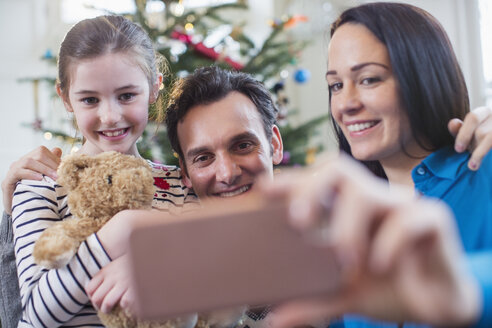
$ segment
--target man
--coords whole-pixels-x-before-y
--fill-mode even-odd
[[[229,198],[247,197],[250,192],[256,189],[255,179],[261,175],[273,178],[273,165],[279,164],[283,157],[283,147],[279,128],[275,125],[277,110],[269,92],[263,85],[248,74],[228,71],[215,67],[198,68],[194,73],[179,81],[172,90],[166,114],[166,122],[169,139],[173,148],[178,154],[184,182],[187,187],[193,189],[199,198],[209,201],[223,201]],[[268,312],[268,308],[249,309],[243,323],[245,327],[258,325]]]
[[[266,173],[269,177],[273,176],[273,165],[281,163],[283,155],[282,139],[278,128],[275,124],[277,109],[268,91],[263,85],[248,74],[227,71],[216,67],[205,67],[196,70],[193,74],[179,81],[172,92],[166,115],[166,124],[171,145],[179,155],[184,182],[189,188],[193,188],[199,198],[218,199],[242,196],[255,189],[255,179],[259,174]]]

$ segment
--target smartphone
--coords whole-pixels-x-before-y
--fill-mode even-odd
[[[130,268],[132,283],[136,293],[136,315],[144,319],[165,319],[197,312],[204,312],[243,305],[254,306],[269,305],[291,299],[320,295],[336,291],[340,284],[340,270],[329,247],[309,242],[303,234],[291,227],[287,218],[287,205],[281,202],[266,203],[261,201],[252,201],[211,207],[170,220],[144,219],[134,227],[129,239],[130,253]]]

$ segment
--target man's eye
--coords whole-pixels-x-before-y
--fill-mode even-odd
[[[210,156],[206,155],[199,155],[201,156],[197,156],[194,161],[195,162],[204,162],[210,159]]]
[[[135,96],[135,94],[133,93],[123,93],[125,94],[120,95],[119,99],[123,101],[127,101],[132,100]]]
[[[98,99],[94,97],[86,97],[81,100],[84,104],[91,105],[96,104],[98,103]]]
[[[237,147],[240,150],[246,150],[252,147],[253,145],[252,143],[248,142],[242,142],[238,144]]]

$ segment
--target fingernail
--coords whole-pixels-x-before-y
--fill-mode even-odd
[[[466,149],[465,148],[464,144],[463,144],[459,142],[455,144],[455,148],[456,152],[462,152]]]
[[[468,164],[468,166],[471,170],[475,170],[474,171],[478,169],[478,163],[474,160],[470,160]]]

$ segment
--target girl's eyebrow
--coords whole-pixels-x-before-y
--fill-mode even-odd
[[[353,66],[351,69],[352,72],[357,71],[367,66],[372,65],[376,65],[384,68],[388,70],[389,70],[389,67],[387,65],[375,62],[366,62]],[[326,76],[331,75],[336,75],[337,73],[337,71],[335,70],[331,70],[326,72]]]
[[[127,85],[121,87],[119,87],[114,91],[117,92],[122,90],[131,89],[138,89],[139,87],[139,86],[131,84]],[[88,90],[82,89],[84,90],[80,90],[76,92],[74,93],[76,94],[90,94],[99,93],[96,91]]]
[[[96,91],[88,90],[81,90],[79,91],[73,93],[78,95],[81,94],[92,94],[97,93]]]

